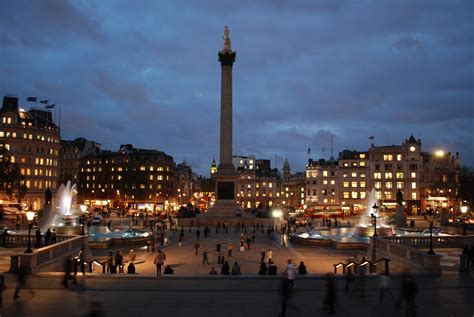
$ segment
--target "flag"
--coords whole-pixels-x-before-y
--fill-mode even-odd
[[[43,100],[39,101],[40,103],[44,104],[48,104],[48,100]]]
[[[37,97],[29,97],[28,96],[27,101],[32,102],[37,102]]]
[[[308,146],[307,155],[310,155],[310,151],[311,151],[309,147]]]
[[[55,106],[55,104],[50,104],[52,105],[46,105],[45,108],[48,109],[53,109]]]
[[[374,140],[374,136],[370,136],[369,139],[370,140]]]

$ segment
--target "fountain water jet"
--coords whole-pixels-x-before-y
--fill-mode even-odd
[[[372,206],[377,203],[376,194],[375,188],[369,192],[368,198],[368,202],[364,214],[360,215],[359,222],[355,227],[355,233],[360,236],[369,236],[373,235],[374,231],[372,224],[372,219],[371,215],[372,211]],[[380,236],[393,236],[393,227],[388,224],[389,216],[382,216],[382,212],[380,210],[376,219],[377,223],[377,234]]]

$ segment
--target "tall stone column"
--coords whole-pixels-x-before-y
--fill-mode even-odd
[[[232,163],[233,126],[232,105],[232,69],[235,59],[236,53],[230,49],[225,49],[219,52],[219,61],[221,64],[221,109],[220,132],[220,160],[218,169],[223,171],[230,170],[234,170]]]

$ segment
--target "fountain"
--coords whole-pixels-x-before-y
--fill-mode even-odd
[[[372,210],[372,206],[377,203],[377,201],[374,188],[369,193],[367,206],[364,212],[360,217],[359,222],[355,227],[355,233],[359,236],[372,236],[374,233],[373,220],[371,216]],[[382,215],[380,210],[376,219],[377,231],[377,235],[382,236],[393,236],[393,226],[388,225],[390,217],[386,215]]]
[[[53,209],[51,204],[45,204],[43,211],[43,215],[41,218],[40,226],[43,231],[53,227],[58,234],[80,234],[81,226],[78,220],[78,210],[72,208],[76,192],[76,186],[69,181],[65,185],[61,184],[56,193],[56,205]]]

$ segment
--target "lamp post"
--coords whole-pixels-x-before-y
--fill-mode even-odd
[[[374,205],[372,207],[373,212],[371,213],[371,217],[373,222],[374,228],[374,232],[373,237],[377,237],[377,230],[376,225],[377,213],[379,208],[375,202]]]
[[[462,214],[461,218],[463,223],[463,231],[462,235],[467,235],[466,228],[467,230],[467,212],[469,208],[467,205],[462,205],[460,208]]]
[[[433,229],[433,224],[434,214],[433,209],[429,209],[431,210],[427,213],[427,217],[430,225],[430,248],[428,252],[428,254],[433,255],[435,255],[435,253],[433,249],[433,235],[432,237]]]
[[[87,206],[85,205],[80,205],[80,210],[82,214],[82,222],[81,235],[84,236],[85,234],[85,215],[87,208]]]
[[[26,249],[25,253],[31,253],[33,252],[31,248],[31,234],[32,222],[35,216],[35,212],[33,211],[27,211],[26,213],[27,219],[29,223],[28,228],[28,238],[27,251]]]

